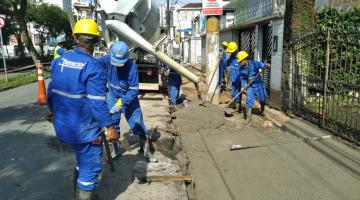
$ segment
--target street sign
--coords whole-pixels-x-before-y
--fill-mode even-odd
[[[0,15],[0,28],[6,27],[5,26],[5,20],[6,16],[1,14]]]
[[[202,11],[204,15],[222,15],[223,11],[223,0],[202,0]]]

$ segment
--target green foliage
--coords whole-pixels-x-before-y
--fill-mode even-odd
[[[357,29],[355,30],[360,30],[360,8],[354,8],[346,12],[340,12],[336,9],[331,7],[325,7],[321,12],[317,14],[315,26],[316,31],[317,30],[326,30],[327,28],[336,29],[352,30]]]
[[[44,3],[40,3],[42,4],[30,4],[28,5],[27,16],[27,21],[30,21],[34,23],[37,30],[41,32],[45,32],[51,35],[58,35],[65,32],[66,30],[66,26],[70,26],[66,13],[62,11],[60,7],[50,4]]]
[[[333,68],[331,71],[331,80],[342,84],[341,90],[346,90],[356,85],[360,84],[360,43],[359,39],[360,33],[360,8],[354,8],[346,12],[340,12],[334,8],[326,7],[317,15],[315,29],[319,31],[323,31],[330,29],[331,40],[330,51],[330,63]]]
[[[56,36],[64,33],[69,36],[71,35],[71,29],[69,21],[65,12],[63,12],[61,8],[55,5],[50,4],[41,2],[37,2],[33,1],[33,2],[29,3],[27,9],[27,13],[26,17],[27,21],[34,23],[34,27],[39,33],[41,42],[40,47],[42,51],[43,46],[46,41],[46,38],[50,36]],[[43,56],[43,51],[42,54]]]
[[[317,14],[314,25],[315,33],[313,33],[301,38],[299,43],[302,47],[298,50],[299,67],[301,71],[301,74],[307,77],[307,81],[317,87],[321,87],[322,89],[325,77],[327,48],[327,42],[329,43],[329,78],[327,85],[329,90],[338,94],[346,95],[360,90],[360,8],[355,8],[345,12],[341,12],[333,8],[327,7]],[[330,33],[330,40],[327,41],[327,34]]]

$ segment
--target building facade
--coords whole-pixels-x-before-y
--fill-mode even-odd
[[[201,62],[201,51],[198,50],[201,48],[201,41],[200,34],[196,31],[196,27],[194,25],[194,21],[200,16],[202,8],[202,3],[188,3],[181,7],[177,8],[177,10],[173,12],[173,22],[175,29],[175,36],[180,39],[175,42],[180,42],[179,49],[180,47],[180,51],[179,51],[183,58],[183,62],[191,65],[196,66]]]

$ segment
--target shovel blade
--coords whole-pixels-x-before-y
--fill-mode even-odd
[[[230,108],[225,108],[224,112],[225,116],[225,117],[229,117],[233,116],[234,111],[235,113],[234,109]]]

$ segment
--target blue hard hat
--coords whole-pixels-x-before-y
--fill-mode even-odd
[[[116,41],[112,46],[110,50],[111,64],[115,66],[123,66],[126,61],[128,60],[129,56],[129,49],[127,44],[121,41]]]

